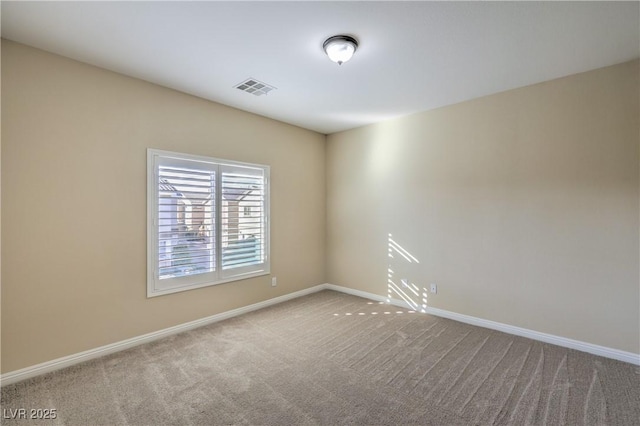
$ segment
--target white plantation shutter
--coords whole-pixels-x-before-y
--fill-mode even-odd
[[[155,296],[269,273],[269,243],[268,208],[269,204],[268,167],[148,149],[148,297]]]
[[[265,256],[265,175],[263,169],[241,167],[221,166],[222,207],[221,211],[222,233],[222,268],[226,275],[236,275],[246,272],[254,272],[256,265],[264,264]]]
[[[158,262],[159,280],[163,279],[215,272],[216,264],[215,223],[214,213],[215,203],[215,170],[201,170],[186,166],[168,166],[159,165],[158,170]]]

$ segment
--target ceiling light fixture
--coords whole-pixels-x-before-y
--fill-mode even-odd
[[[356,39],[350,36],[344,35],[337,35],[328,38],[323,44],[323,48],[325,52],[332,61],[338,63],[339,65],[350,60],[358,47],[358,43]]]

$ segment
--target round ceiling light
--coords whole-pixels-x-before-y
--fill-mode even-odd
[[[337,35],[329,38],[324,42],[323,47],[324,51],[332,61],[337,63],[340,65],[343,63],[348,61],[353,55],[358,47],[358,43],[356,39],[350,36],[344,35]]]

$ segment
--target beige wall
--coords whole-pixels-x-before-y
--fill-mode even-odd
[[[1,320],[3,373],[282,295],[326,281],[382,295],[404,277],[419,289],[418,296],[405,289],[408,299],[422,305],[422,288],[437,282],[440,293],[428,296],[427,305],[632,352],[639,352],[639,235],[639,66],[637,61],[557,80],[334,135],[324,136],[3,40],[2,45],[2,267]],[[146,299],[146,147],[267,164],[272,168],[272,276],[278,276],[278,286],[272,289],[268,276],[150,299]],[[410,262],[390,247],[389,236],[416,259]]]
[[[3,40],[2,51],[2,372],[7,372],[275,297],[325,282],[325,136],[83,64]],[[273,289],[267,276],[149,299],[146,298],[146,151],[148,147],[271,165],[271,269],[279,284]]]
[[[639,65],[637,61],[605,68],[329,136],[327,150],[327,279],[332,283],[385,296],[392,285],[405,278],[418,287],[418,296],[405,289],[410,299],[422,305],[422,289],[432,282],[438,284],[438,294],[426,297],[429,306],[636,353],[640,353],[639,236]],[[393,258],[388,256],[389,236],[420,262],[409,261],[392,249]]]

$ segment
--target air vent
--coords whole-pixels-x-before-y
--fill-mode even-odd
[[[266,95],[271,91],[276,89],[276,87],[267,84],[259,81],[253,78],[250,78],[233,87],[238,89],[252,94],[256,96]]]

